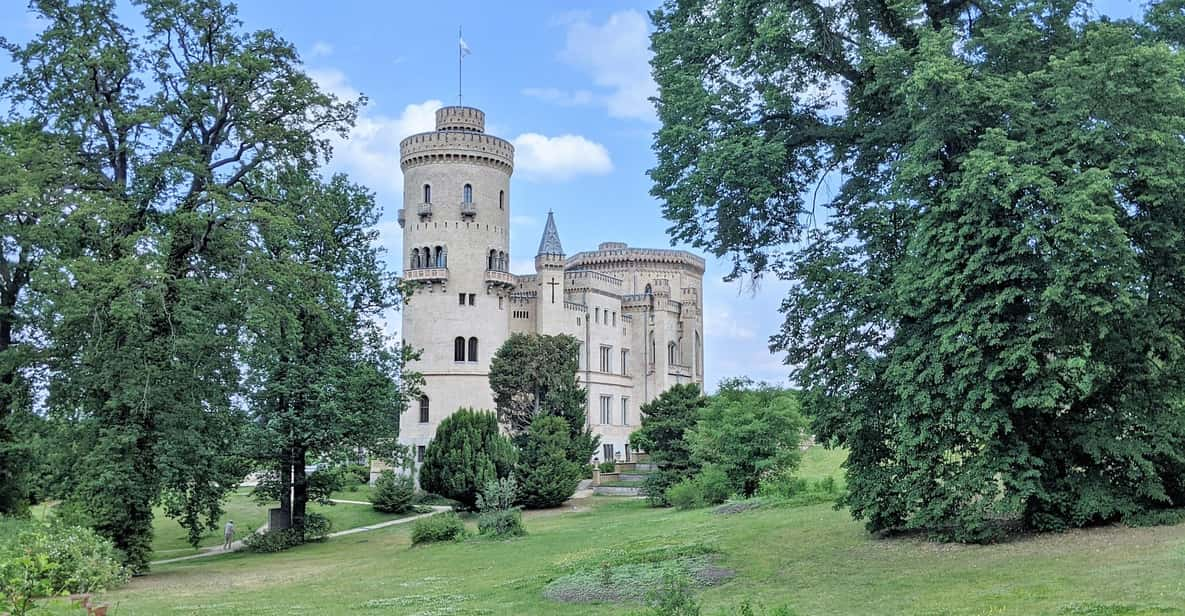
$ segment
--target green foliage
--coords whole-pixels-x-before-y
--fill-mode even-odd
[[[725,474],[731,484],[730,494],[735,491],[747,496],[754,494],[763,476],[790,471],[797,467],[801,458],[800,444],[803,440],[806,423],[799,411],[800,406],[796,392],[762,384],[755,385],[746,379],[723,381],[718,392],[699,413],[699,421],[686,435],[693,459],[701,465],[713,465]]]
[[[488,480],[478,495],[476,503],[478,511],[482,512],[501,511],[506,511],[514,508],[519,498],[520,493],[517,481],[513,475],[505,478]]]
[[[146,570],[151,541],[153,504],[163,501],[166,511],[198,534],[217,520],[223,496],[244,476],[242,415],[233,400],[242,394],[240,369],[249,359],[239,346],[249,340],[247,313],[259,310],[248,291],[274,282],[254,277],[256,258],[271,248],[257,243],[276,220],[265,184],[279,169],[296,168],[310,175],[329,152],[328,135],[350,128],[358,107],[327,94],[303,71],[294,47],[270,31],[245,32],[234,7],[215,0],[152,0],[135,4],[139,34],[120,21],[121,8],[109,0],[75,2],[37,2],[30,5],[43,29],[22,45],[3,42],[16,68],[0,87],[18,119],[30,119],[69,155],[48,196],[69,194],[69,207],[53,207],[54,216],[30,219],[53,225],[54,233],[33,250],[45,260],[29,300],[36,308],[49,384],[48,406],[55,415],[71,421],[74,433],[68,498],[89,515],[99,533],[112,539],[135,571]],[[291,299],[281,290],[263,296],[265,305],[282,311]]]
[[[616,470],[616,463],[613,461],[603,461],[598,464],[599,472],[606,473],[614,473]]]
[[[586,413],[587,393],[576,381],[576,372],[579,366],[579,342],[570,335],[547,335],[515,333],[498,350],[492,360],[489,379],[494,396],[499,421],[507,425],[516,445],[522,448],[532,423],[538,416],[556,416],[564,419],[569,427],[568,457],[573,463],[584,465],[599,445],[599,437],[593,434],[587,424]]]
[[[685,478],[667,489],[665,495],[665,501],[676,508],[683,510],[694,509],[706,506],[703,492],[700,485],[692,478]]]
[[[664,580],[662,586],[647,597],[648,610],[642,613],[648,616],[701,616],[701,609],[692,592],[690,586],[685,579],[680,577],[670,576]]]
[[[522,536],[527,533],[522,521],[521,511],[516,505],[520,498],[520,491],[516,479],[512,476],[488,481],[477,498],[477,506],[480,513],[478,520],[479,535],[503,538]],[[559,422],[560,426],[566,436],[566,427],[563,421],[553,417]]]
[[[458,541],[464,539],[467,533],[463,521],[456,513],[450,511],[429,516],[416,521],[413,526],[411,537],[413,546],[427,543],[451,541]]]
[[[398,514],[405,513],[413,509],[415,498],[415,489],[414,480],[410,474],[398,474],[390,470],[383,470],[377,477],[371,493],[371,501],[374,509],[381,512]]]
[[[670,505],[683,510],[698,508],[723,503],[735,492],[734,484],[723,469],[715,465],[706,465],[697,475],[682,480],[667,488],[665,495],[665,501]]]
[[[0,517],[0,609],[16,614],[24,614],[34,607],[34,599],[68,593],[96,592],[121,586],[129,580],[129,571],[121,565],[121,556],[110,541],[85,528],[11,519]]]
[[[462,408],[445,418],[437,428],[435,437],[427,447],[423,464],[420,469],[420,485],[425,490],[455,500],[472,510],[476,505],[478,493],[488,481],[508,477],[514,469],[516,453],[510,441],[501,434],[495,416],[491,413]]]
[[[1185,255],[1179,249],[1185,213],[1172,205],[1182,201],[1185,118],[1185,41],[1180,1],[1149,4],[1144,20],[1108,21],[1088,11],[1085,2],[931,3],[730,3],[711,0],[669,0],[655,15],[653,71],[659,87],[653,194],[664,201],[674,238],[733,259],[732,276],[775,274],[793,283],[782,308],[786,323],[770,341],[806,388],[803,401],[820,441],[849,448],[846,506],[872,530],[925,530],[941,538],[986,542],[1000,537],[1003,522],[1046,531],[1126,518],[1185,503]],[[831,177],[839,184],[829,197],[815,188]],[[828,214],[822,225],[813,216],[818,207]]]
[[[570,386],[579,367],[579,340],[569,335],[542,335],[531,333],[515,333],[497,350],[491,361],[489,377],[499,421],[507,425],[511,433],[515,435],[526,432],[537,415],[545,412],[544,406],[552,391]]]
[[[516,508],[484,511],[478,515],[478,529],[480,535],[496,538],[506,538],[524,536],[527,532],[523,523],[521,510]]]
[[[520,502],[527,509],[557,507],[572,496],[580,480],[581,467],[569,458],[570,448],[569,426],[563,418],[552,416],[540,416],[533,421],[523,441],[516,472],[519,483]]]
[[[271,553],[283,551],[306,543],[324,541],[332,531],[332,524],[330,520],[322,515],[314,513],[306,513],[304,526],[300,529],[294,528],[275,530],[269,530],[259,533],[251,533],[242,542],[248,551],[259,553]]]
[[[660,471],[647,477],[643,489],[649,502],[654,506],[667,506],[666,491],[678,482],[695,474],[699,467],[692,458],[686,434],[695,424],[707,401],[696,384],[682,384],[673,387],[664,392],[657,398],[641,407],[642,425],[631,437],[631,442],[647,452]]]

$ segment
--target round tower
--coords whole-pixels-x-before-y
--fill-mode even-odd
[[[514,148],[508,141],[484,133],[484,113],[476,108],[452,106],[436,110],[436,131],[409,136],[399,144],[404,183],[403,207],[397,217],[403,229],[403,277],[417,286],[402,311],[402,333],[405,343],[421,351],[421,358],[410,367],[425,376],[424,396],[401,416],[401,441],[415,453],[430,441],[439,422],[460,407],[494,409],[487,376],[492,355],[509,336],[509,292],[516,284],[509,270],[510,177],[513,171]]]

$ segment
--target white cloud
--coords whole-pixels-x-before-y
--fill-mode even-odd
[[[307,73],[322,89],[342,99],[349,100],[356,99],[360,96],[360,92],[355,89],[349,84],[348,79],[344,73],[336,69],[328,68],[330,69],[308,69]]]
[[[650,73],[649,22],[641,12],[634,10],[613,13],[603,24],[591,23],[587,15],[573,14],[566,19],[567,32],[565,48],[561,53],[561,59],[589,74],[596,85],[608,90],[602,99],[611,117],[651,120],[655,118],[652,104],[648,99],[656,95],[657,89]],[[554,95],[560,100],[579,100],[578,93],[555,91]]]
[[[367,186],[376,192],[380,203],[387,211],[397,208],[402,199],[402,175],[399,164],[399,141],[415,133],[431,131],[435,126],[435,110],[444,104],[438,100],[428,100],[421,103],[406,105],[400,114],[394,117],[372,112],[369,107],[363,107],[348,138],[343,140],[335,135],[331,138],[334,154],[331,166],[337,170],[348,172],[352,179]],[[360,94],[349,82],[344,73],[335,69],[312,69],[307,72],[324,89],[343,99],[356,99]]]
[[[329,43],[322,41],[316,41],[312,46],[310,55],[313,57],[324,57],[332,55],[334,51],[334,47]]]
[[[564,181],[579,175],[602,175],[611,172],[613,168],[607,149],[602,145],[578,135],[562,135],[555,137],[549,137],[535,133],[524,133],[512,140],[516,150],[516,168],[521,171],[529,178],[546,181]]]

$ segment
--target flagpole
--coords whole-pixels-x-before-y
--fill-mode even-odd
[[[458,106],[462,106],[462,66],[463,50],[461,45],[462,37],[462,30],[460,25],[458,31]]]

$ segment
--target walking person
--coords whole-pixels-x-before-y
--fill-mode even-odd
[[[225,525],[223,550],[230,550],[234,539],[234,531],[235,529],[233,520],[228,520],[227,524]]]

